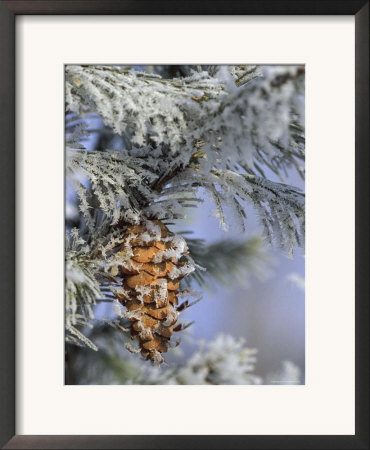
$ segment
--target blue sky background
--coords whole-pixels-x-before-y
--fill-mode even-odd
[[[258,357],[257,372],[263,375],[278,369],[282,361],[289,360],[297,364],[304,374],[305,360],[305,299],[304,290],[291,279],[298,275],[304,279],[305,263],[302,249],[296,249],[292,259],[285,254],[268,246],[264,248],[271,260],[265,265],[266,271],[264,280],[250,273],[247,287],[237,283],[224,286],[212,280],[209,287],[202,291],[203,296],[202,301],[186,311],[186,320],[194,320],[195,324],[190,329],[190,333],[196,340],[213,338],[220,332],[227,332],[237,337],[241,336],[246,339],[247,347],[258,348]],[[239,238],[253,236],[262,232],[257,221],[252,207],[246,206],[247,218],[247,229],[244,236],[234,230],[238,229],[231,219],[229,231],[225,233],[220,227],[218,221],[212,214],[214,206],[207,200],[191,213],[191,223],[178,225],[177,229],[191,229],[194,233],[192,237],[204,238],[208,243],[231,237]],[[287,182],[304,189],[303,181],[293,173]]]

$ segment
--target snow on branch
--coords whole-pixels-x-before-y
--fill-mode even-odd
[[[214,214],[219,220],[222,227],[228,231],[228,211],[232,212],[236,220],[235,227],[239,222],[240,230],[245,231],[246,216],[244,202],[250,203],[257,213],[269,244],[276,244],[291,254],[295,246],[304,246],[305,223],[305,198],[304,193],[292,186],[281,183],[274,182],[252,174],[240,173],[230,170],[211,169],[209,174],[205,175],[201,170],[195,171],[191,168],[182,173],[182,177],[177,177],[172,181],[175,187],[177,182],[184,187],[199,186],[205,189],[216,208]]]
[[[93,306],[96,304],[96,300],[101,294],[99,284],[89,267],[84,263],[84,257],[88,248],[84,246],[85,242],[78,236],[78,231],[73,229],[70,240],[67,241],[66,256],[65,313],[66,342],[72,343],[79,346],[87,346],[94,350],[98,350],[97,346],[89,339],[85,335],[80,329],[92,327],[90,321],[94,318]]]
[[[264,178],[248,174],[241,174],[228,170],[223,172],[216,170],[212,170],[214,177],[213,191],[218,193],[221,204],[216,203],[219,215],[224,215],[223,204],[233,208],[236,215],[240,215],[241,206],[240,201],[244,201],[251,202],[257,212],[264,229],[265,234],[270,244],[277,243],[282,249],[286,249],[291,254],[296,245],[300,246],[304,246],[305,222],[305,199],[304,194],[294,187],[280,183],[273,182]]]
[[[112,225],[116,224],[122,218],[129,222],[138,222],[142,208],[148,204],[152,198],[152,192],[149,185],[157,178],[148,168],[144,169],[142,160],[130,157],[122,152],[88,152],[73,150],[67,151],[67,169],[71,174],[71,178],[75,185],[81,201],[80,208],[85,217],[90,217],[89,192],[82,183],[83,177],[87,178],[91,184],[92,190],[97,199],[99,207],[106,215],[112,219]]]
[[[275,67],[271,66],[253,67],[247,65],[244,71],[238,66],[220,66],[212,76],[208,71],[195,72],[190,76],[179,79],[163,79],[159,76],[140,72],[123,70],[118,67],[106,66],[67,66],[66,77],[66,101],[68,110],[81,114],[87,111],[96,110],[108,126],[117,133],[126,137],[133,147],[139,148],[150,144],[154,148],[164,146],[168,151],[168,161],[177,166],[186,165],[194,151],[195,145],[201,145],[211,165],[217,164],[224,168],[228,162],[243,164],[249,171],[262,173],[264,164],[279,175],[284,175],[287,168],[294,167],[303,175],[304,145],[304,66]]]
[[[182,131],[186,129],[188,121],[193,117],[199,117],[202,113],[202,108],[198,100],[207,94],[207,99],[215,98],[222,93],[222,87],[216,79],[211,78],[206,71],[181,80],[164,80],[159,76],[142,73],[132,70],[128,71],[110,66],[68,66],[66,80],[67,100],[67,110],[79,113],[89,108],[96,109],[105,121],[117,134],[124,134],[128,136],[134,145],[142,146],[148,143],[148,139],[154,143],[170,144],[173,148],[179,146],[186,137]]]

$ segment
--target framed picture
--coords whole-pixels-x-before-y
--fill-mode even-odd
[[[108,1],[4,1],[0,2],[1,64],[0,74],[2,155],[1,176],[3,199],[0,325],[1,372],[0,444],[5,448],[369,448],[368,411],[369,134],[368,72],[369,50],[369,4],[365,1],[285,1],[184,3]]]

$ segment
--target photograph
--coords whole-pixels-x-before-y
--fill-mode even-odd
[[[369,338],[369,132],[369,0],[228,2],[116,1],[0,0],[0,97],[4,106],[0,127],[3,144],[0,178],[5,209],[2,222],[1,361],[0,448],[143,449],[369,448]],[[148,399],[170,398],[174,411],[162,421],[140,421]]]
[[[305,64],[171,65],[131,65],[117,64],[68,64],[64,65],[65,125],[65,339],[64,384],[69,385],[305,385]]]

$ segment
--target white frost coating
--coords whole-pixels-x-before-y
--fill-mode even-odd
[[[114,304],[113,311],[115,315],[122,318],[126,316],[124,316],[124,311],[122,306],[118,300],[119,299],[115,299],[113,300]]]
[[[152,239],[159,240],[161,239],[161,230],[160,226],[154,223],[153,221],[147,220],[144,224],[146,229],[148,230],[150,236],[152,236]]]
[[[149,234],[150,233],[145,232],[141,234],[132,234],[127,238],[129,239],[140,238],[140,240],[143,244],[148,243],[154,239],[154,236]]]
[[[256,351],[252,349],[246,348],[244,340],[235,338],[229,335],[221,334],[208,343],[201,342],[200,347],[186,362],[185,364],[170,368],[164,371],[153,368],[148,369],[138,380],[139,383],[148,384],[205,385],[230,385],[237,384],[241,385],[260,384],[263,382],[262,378],[255,374]]]
[[[207,344],[204,344],[204,348],[197,352],[189,359],[186,370],[178,375],[180,380],[187,384],[192,384],[192,374],[202,368],[207,368],[207,376],[213,384],[261,384],[261,379],[252,374],[256,360],[256,350],[245,348],[245,341],[242,339],[236,339],[230,335],[220,334],[212,341]]]
[[[100,289],[99,284],[92,273],[81,263],[77,256],[77,248],[82,245],[83,250],[85,248],[83,240],[79,238],[75,231],[72,234],[72,249],[67,247],[66,262],[65,303],[66,341],[81,346],[88,346],[94,350],[98,350],[97,346],[86,336],[77,327],[91,327],[90,320],[94,318],[93,310],[91,306],[96,304],[96,299],[102,295]]]
[[[190,274],[191,273],[195,270],[195,266],[189,263],[186,263],[182,266],[174,266],[172,270],[168,273],[168,275],[170,279],[174,279],[184,277]]]
[[[167,279],[166,278],[162,278],[157,282],[155,291],[154,292],[154,300],[157,306],[159,302],[163,302],[164,303],[167,301],[168,297],[167,283]]]
[[[164,261],[169,260],[172,258],[178,259],[180,257],[178,252],[174,249],[169,249],[167,250],[161,250],[154,256],[153,261],[155,263],[159,263]]]
[[[131,293],[127,290],[126,290],[121,286],[117,288],[115,287],[111,287],[111,291],[116,295],[125,297],[126,298],[130,299],[131,295]]]
[[[144,302],[144,296],[151,294],[154,290],[154,301],[158,307],[158,302],[166,302],[168,297],[167,282],[166,278],[160,278],[155,285],[145,286],[136,286],[134,290],[138,294],[136,298],[143,304]]]
[[[165,321],[163,321],[163,323],[165,326],[169,326],[173,323],[176,322],[179,315],[179,314],[174,308],[170,308],[168,314],[168,315]]]
[[[130,319],[137,319],[135,320],[140,321],[142,314],[143,313],[139,310],[135,310],[133,311],[126,311],[124,315],[125,318]]]
[[[139,347],[134,347],[131,343],[127,343],[126,342],[125,347],[130,353],[137,354],[135,353],[140,353],[140,351],[141,351]]]
[[[283,361],[281,367],[276,371],[268,375],[265,382],[267,384],[280,385],[301,384],[302,380],[302,374],[300,369],[297,365],[290,361]]]
[[[287,361],[283,362],[281,369],[262,378],[256,374],[255,366],[257,357],[255,350],[247,348],[242,341],[231,336],[223,334],[218,336],[212,341],[208,343],[200,343],[199,348],[182,364],[171,364],[169,368],[150,366],[144,361],[138,358],[133,358],[121,347],[121,343],[114,334],[108,339],[97,338],[98,347],[117,361],[123,362],[126,369],[125,373],[118,372],[113,368],[106,365],[105,359],[93,352],[85,352],[86,358],[79,361],[82,384],[107,384],[184,385],[230,385],[237,384],[241,385],[272,384],[276,385],[287,384],[302,384],[302,373],[294,363]],[[129,343],[131,351],[138,353],[138,346],[132,347]],[[235,368],[235,372],[230,369]]]
[[[143,340],[147,340],[151,339],[152,335],[150,329],[144,329],[139,333],[139,337]],[[140,321],[140,324],[143,328],[143,326]]]
[[[162,357],[161,353],[156,350],[155,349],[153,353],[152,351],[152,359],[153,363],[159,365],[163,362],[164,362],[164,358]]]
[[[135,298],[140,301],[140,303],[144,304],[144,299],[143,301],[144,296],[149,295],[151,291],[151,286],[136,286],[134,290],[138,294]]]
[[[67,156],[67,169],[89,178],[101,208],[115,224],[121,219],[130,223],[140,223],[144,216],[162,219],[175,219],[184,216],[185,207],[196,206],[198,186],[207,190],[216,206],[215,214],[226,231],[228,226],[225,216],[225,207],[233,213],[243,231],[245,219],[238,194],[249,197],[261,217],[261,222],[270,242],[276,241],[291,252],[292,246],[303,244],[301,229],[295,234],[295,212],[285,215],[282,233],[280,221],[283,217],[281,211],[270,211],[277,203],[264,203],[252,196],[250,179],[237,180],[238,175],[255,175],[265,179],[266,167],[281,178],[285,176],[287,169],[294,168],[303,176],[304,144],[304,66],[220,66],[216,70],[202,71],[181,79],[164,80],[157,76],[123,69],[117,66],[73,66],[66,67],[66,101],[70,110],[78,113],[88,110],[97,111],[108,125],[130,142],[128,149],[118,152],[86,152],[85,156],[76,156],[79,143],[73,138],[68,144],[71,148]],[[77,186],[81,212],[90,220],[86,189]],[[157,192],[151,189],[157,183],[161,186]],[[283,208],[291,208],[288,202]]]
[[[80,283],[78,284],[88,283],[89,281],[87,278],[86,274],[80,270],[76,270],[78,269],[72,265],[71,262],[67,262],[66,265],[66,278],[73,283]]]
[[[158,263],[165,260],[169,260],[173,258],[177,261],[188,251],[188,248],[185,240],[182,236],[178,235],[174,235],[167,238],[163,239],[163,241],[169,243],[171,248],[164,250],[159,251],[154,257],[153,260],[154,263]]]
[[[169,145],[171,150],[181,162],[186,162],[194,149],[194,140],[203,140],[205,144],[204,149],[212,163],[222,152],[224,156],[220,161],[223,168],[229,159],[234,160],[243,156],[243,164],[247,157],[253,169],[253,158],[261,158],[256,152],[260,148],[273,156],[280,153],[271,141],[279,139],[282,144],[294,145],[291,139],[290,121],[294,115],[301,116],[304,109],[297,104],[297,98],[304,99],[302,86],[304,82],[300,66],[285,66],[281,67],[267,66],[249,68],[245,71],[247,83],[237,88],[229,71],[243,81],[242,71],[233,67],[220,67],[214,77],[205,72],[191,76],[183,80],[160,80],[149,75],[121,71],[116,68],[96,66],[83,67],[75,66],[67,66],[67,90],[69,95],[72,90],[76,96],[68,95],[67,101],[71,101],[70,108],[75,110],[86,104],[98,110],[108,125],[112,126],[117,132],[130,136],[133,142],[143,147],[149,131],[153,142]],[[112,98],[116,99],[112,107]]]
[[[180,235],[173,235],[171,241],[170,241],[174,249],[176,250],[181,254],[182,254],[189,250],[188,249],[185,239]]]

